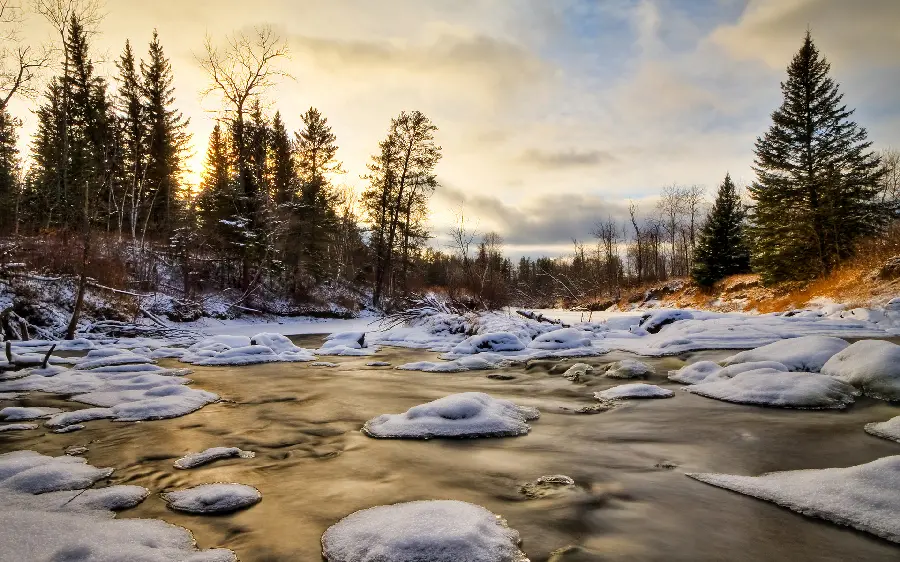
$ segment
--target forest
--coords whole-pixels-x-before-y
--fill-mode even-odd
[[[4,44],[0,77],[0,271],[22,269],[71,279],[74,289],[68,336],[74,336],[86,291],[96,287],[169,295],[181,311],[175,318],[260,312],[285,315],[351,315],[366,307],[389,312],[430,291],[442,293],[463,308],[494,309],[505,305],[605,307],[618,301],[626,291],[670,280],[689,278],[706,289],[728,275],[754,271],[768,284],[809,280],[829,273],[854,254],[860,243],[893,232],[900,189],[900,151],[873,147],[864,128],[856,124],[810,33],[788,67],[782,106],[773,112],[771,127],[755,141],[754,182],[736,186],[725,169],[715,194],[700,186],[675,183],[662,187],[654,203],[631,203],[627,220],[599,216],[592,232],[574,233],[568,256],[508,258],[500,233],[477,231],[461,209],[447,245],[439,246],[429,221],[429,198],[440,188],[440,125],[413,107],[385,120],[385,137],[373,148],[361,192],[341,184],[340,134],[312,101],[293,132],[269,95],[274,84],[291,73],[288,44],[269,26],[206,39],[196,56],[208,79],[204,95],[219,104],[199,186],[188,181],[187,164],[191,141],[173,84],[175,71],[155,30],[147,46],[125,41],[111,77],[98,72],[92,42],[103,12],[95,0],[37,0],[32,8],[54,32],[55,43],[32,47],[21,42],[19,27],[25,8],[4,0],[0,5]],[[32,100],[39,125],[24,154],[17,149],[20,124],[8,111],[9,101],[18,98]]]

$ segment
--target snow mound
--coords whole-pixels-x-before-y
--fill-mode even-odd
[[[395,367],[399,370],[451,373],[462,372],[473,370],[483,370],[500,368],[511,364],[511,359],[505,356],[494,353],[482,353],[477,355],[463,356],[451,361],[444,361],[434,362],[424,361],[408,363]]]
[[[308,350],[296,346],[285,336],[275,333],[259,333],[252,337],[221,335],[209,337],[188,347],[186,351],[178,357],[180,361],[201,366],[240,366],[279,362],[302,362],[315,360],[313,353]],[[174,353],[167,353],[166,356],[178,356]]]
[[[636,399],[653,398],[669,398],[674,396],[674,392],[670,390],[655,385],[643,383],[630,383],[616,386],[606,390],[594,393],[595,398],[602,400]]]
[[[255,488],[247,485],[232,483],[214,483],[210,484],[204,484],[183,490],[169,492],[162,495],[171,509],[192,513],[208,514],[213,513],[227,513],[250,507],[262,499],[260,492]]]
[[[15,431],[21,431],[37,429],[39,427],[37,424],[29,423],[20,423],[16,424],[12,424],[0,425],[0,432]]]
[[[870,533],[894,542],[900,542],[900,473],[900,456],[890,456],[865,464],[844,468],[775,472],[756,477],[720,474],[687,474],[692,478],[716,486],[772,502],[802,514],[823,519]]]
[[[865,431],[873,435],[900,443],[900,416],[897,416],[887,421],[871,423],[865,425]]]
[[[431,500],[375,507],[355,512],[327,529],[322,538],[323,557],[329,562],[528,562],[519,548],[519,533],[507,527],[506,522],[482,507],[460,501],[444,500]]]
[[[22,493],[39,494],[50,492],[85,488],[112,474],[113,468],[97,468],[86,464],[85,459],[71,456],[52,457],[41,455],[32,451],[17,451],[0,455],[0,489]]]
[[[189,469],[208,464],[217,460],[229,458],[253,458],[256,454],[251,451],[245,451],[235,447],[213,447],[197,453],[191,453],[180,458],[174,463],[175,468],[182,469]]]
[[[373,367],[387,367],[391,366],[391,363],[382,361],[372,361],[374,362],[370,362],[366,363],[366,366]]]
[[[383,438],[406,438],[425,439],[446,437],[455,438],[498,437],[526,435],[531,429],[526,421],[537,419],[540,414],[536,408],[519,406],[509,401],[496,399],[484,393],[467,392],[452,395],[414,407],[402,414],[385,414],[368,421],[362,431],[370,437]]]
[[[148,490],[138,486],[117,486],[93,489],[82,489],[94,483],[96,474],[105,474],[113,469],[98,469],[85,464],[84,459],[69,457],[46,457],[29,450],[0,455],[0,545],[0,561],[42,560],[67,561],[84,560],[98,561],[139,560],[143,562],[233,562],[236,558],[231,551],[223,549],[198,551],[192,536],[187,530],[158,520],[138,519],[114,520],[114,511],[131,508],[147,498]],[[35,496],[31,490],[39,490]]]
[[[114,413],[108,408],[86,408],[84,409],[61,413],[51,417],[46,423],[47,426],[53,428],[60,428],[80,424],[84,422],[100,419],[106,419],[114,417]]]
[[[734,403],[787,408],[810,409],[842,409],[853,403],[858,391],[852,386],[834,378],[816,374],[801,372],[785,372],[773,369],[760,369],[741,373],[730,379],[717,380],[686,387],[686,391],[706,397]]]
[[[467,355],[485,352],[512,352],[525,350],[525,346],[517,336],[508,332],[497,332],[476,335],[470,337],[458,344],[452,349],[451,353],[461,355]]]
[[[836,337],[820,336],[803,336],[779,341],[754,349],[741,352],[724,360],[726,365],[732,365],[740,363],[768,361],[775,361],[782,364],[792,371],[819,372],[830,358],[850,345],[845,341]]]
[[[57,408],[35,407],[7,407],[0,410],[0,419],[7,421],[28,421],[37,419],[46,418],[63,411]]]
[[[644,378],[654,373],[654,371],[651,367],[640,361],[629,359],[625,359],[612,364],[608,366],[605,375],[610,378],[625,379]]]
[[[644,314],[641,318],[639,326],[651,334],[658,333],[662,328],[677,321],[694,319],[694,315],[690,311],[675,309],[664,309]]]
[[[591,342],[590,333],[580,330],[572,328],[565,328],[545,333],[538,336],[528,344],[528,348],[543,350],[551,350],[570,349],[591,346]]]
[[[681,368],[676,371],[670,371],[668,378],[673,381],[688,384],[697,384],[729,379],[744,372],[765,369],[787,372],[790,370],[783,364],[775,361],[755,361],[734,364],[724,368],[712,361],[701,361]]]
[[[832,376],[854,386],[867,395],[879,399],[896,401],[900,399],[900,346],[886,341],[874,340],[862,340],[853,344],[831,357],[822,368],[822,374]]]
[[[314,352],[321,355],[344,356],[365,356],[374,354],[377,350],[377,346],[368,346],[366,340],[366,332],[342,332],[329,335],[326,339],[321,348]]]

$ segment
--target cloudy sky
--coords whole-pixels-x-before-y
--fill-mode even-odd
[[[900,0],[390,0],[106,0],[106,17],[95,40],[95,57],[110,60],[119,54],[126,38],[142,53],[155,26],[175,69],[178,105],[190,118],[196,155],[191,164],[199,171],[218,102],[199,96],[207,81],[196,60],[207,34],[219,41],[229,32],[261,24],[271,24],[290,46],[291,56],[282,67],[292,75],[268,93],[268,105],[281,111],[290,129],[300,127],[300,114],[311,105],[320,108],[334,128],[347,174],[339,180],[361,189],[365,165],[392,118],[402,110],[420,109],[437,124],[444,157],[438,170],[442,186],[434,196],[432,225],[441,238],[460,208],[482,231],[495,230],[504,236],[510,254],[556,254],[567,251],[572,238],[587,239],[595,221],[606,216],[621,217],[631,199],[651,209],[654,195],[666,184],[701,184],[712,190],[728,170],[739,183],[750,182],[753,141],[767,128],[769,114],[780,102],[779,83],[808,26],[831,64],[848,102],[878,148],[900,144]],[[33,15],[26,34],[34,42],[50,37],[50,29]],[[31,132],[35,122],[26,103],[13,108]]]

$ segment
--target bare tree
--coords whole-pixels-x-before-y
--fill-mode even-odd
[[[888,148],[880,152],[882,167],[884,171],[880,184],[881,192],[881,200],[883,204],[896,205],[900,202],[900,150],[892,148]]]
[[[48,49],[35,49],[31,46],[23,44],[21,31],[24,20],[24,9],[12,0],[0,0],[0,111],[6,111],[9,103],[15,96],[33,97],[38,93],[35,84],[39,70],[49,64],[50,54]]]
[[[684,190],[676,184],[663,187],[660,198],[657,204],[657,208],[661,216],[661,224],[664,230],[668,240],[670,248],[671,271],[674,275],[677,270],[677,239],[679,231],[682,225],[682,218],[684,207]]]

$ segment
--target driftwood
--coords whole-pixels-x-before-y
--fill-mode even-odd
[[[53,344],[50,348],[45,355],[43,360],[41,364],[41,369],[46,369],[49,362],[49,359],[51,355],[55,349],[57,345],[58,344]]]
[[[543,314],[532,311],[522,310],[516,310],[516,313],[524,317],[538,322],[547,323],[551,324],[558,325],[564,328],[570,327],[564,323],[559,319],[552,319],[545,316]]]

